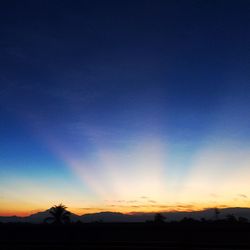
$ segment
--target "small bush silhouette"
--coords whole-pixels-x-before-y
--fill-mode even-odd
[[[232,214],[228,214],[227,216],[226,214],[226,221],[232,223],[238,222],[237,221],[236,217]]]
[[[156,213],[158,214],[155,214],[154,221],[156,223],[164,223],[166,218],[165,216],[160,213]]]
[[[214,208],[215,220],[218,220],[219,219],[220,211],[218,208]]]

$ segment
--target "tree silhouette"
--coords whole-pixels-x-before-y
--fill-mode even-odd
[[[220,211],[218,208],[214,208],[215,220],[218,220],[219,219]]]
[[[235,214],[229,214],[227,215],[226,216],[226,221],[231,222],[229,223],[233,223],[237,222],[237,220],[235,216],[233,215]]]
[[[248,219],[244,217],[239,216],[241,217],[238,218],[238,222],[241,223],[248,223]]]
[[[70,222],[70,212],[65,209],[68,207],[64,206],[66,205],[60,204],[52,207],[49,212],[52,216],[48,217],[45,219],[45,223],[48,222],[50,222],[57,225],[66,224]]]
[[[156,213],[154,217],[154,222],[157,223],[164,223],[166,218],[165,216],[160,213]]]

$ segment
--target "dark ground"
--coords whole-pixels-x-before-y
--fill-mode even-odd
[[[224,223],[220,224],[212,223],[164,223],[160,224],[152,223],[88,223],[84,224],[79,224],[59,226],[51,225],[12,224],[0,224],[0,250],[25,249],[97,249],[190,249],[250,249],[250,224],[236,224]]]

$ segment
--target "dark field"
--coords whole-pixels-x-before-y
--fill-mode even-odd
[[[44,225],[14,224],[0,224],[0,250],[15,249],[250,249],[250,226],[248,223],[244,224],[198,224],[164,223],[163,224],[145,223],[85,223],[87,224],[62,226]]]

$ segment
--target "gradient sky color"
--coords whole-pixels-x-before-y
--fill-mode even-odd
[[[235,1],[225,0],[211,1],[189,0],[164,1],[158,0],[108,1],[75,1],[54,0],[24,1],[0,1],[0,58],[0,215],[23,215],[42,210],[61,202],[67,205],[71,211],[79,214],[102,211],[136,212],[203,209],[207,207],[250,206],[250,11],[250,2],[242,0]]]

